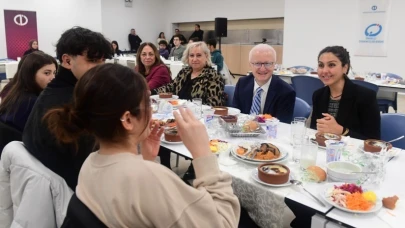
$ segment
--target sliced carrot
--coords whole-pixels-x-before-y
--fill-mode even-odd
[[[348,209],[362,211],[368,211],[373,205],[373,204],[366,200],[361,193],[357,192],[356,193],[348,194],[346,197],[346,205]]]

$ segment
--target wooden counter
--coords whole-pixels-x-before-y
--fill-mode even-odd
[[[230,44],[222,44],[221,47],[222,54],[227,65],[230,70],[233,74],[237,74],[246,75],[249,70],[250,72],[249,55],[250,50],[256,45],[250,45]],[[273,45],[272,47],[276,50],[277,56],[276,64],[281,64],[283,55],[283,45]]]

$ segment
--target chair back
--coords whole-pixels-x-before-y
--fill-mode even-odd
[[[22,132],[0,121],[0,158],[4,147],[9,143],[13,141],[22,141]]]
[[[225,85],[224,91],[227,95],[226,104],[227,107],[232,107],[233,99],[234,95],[235,87],[234,85]]]
[[[313,71],[314,69],[310,67],[306,66],[293,66],[288,68],[293,68],[298,69],[303,68],[307,70],[309,72]]]
[[[388,113],[386,114],[382,114],[381,117],[381,139],[385,141],[389,141],[397,138],[401,136],[405,135],[405,114]],[[405,138],[402,139],[392,143],[393,146],[398,148],[405,149]]]
[[[307,118],[309,117],[311,112],[311,108],[308,103],[301,99],[297,97],[296,97],[294,109],[293,116],[293,118],[298,117],[303,117]]]
[[[2,153],[0,176],[0,214],[0,227],[20,227],[15,224],[27,224],[23,227],[60,227],[64,220],[70,199],[73,194],[73,192],[67,185],[64,179],[46,167],[32,155],[29,153],[22,142],[14,141],[6,145]],[[8,214],[8,210],[12,210],[10,219],[3,217]],[[33,210],[32,205],[40,205],[42,208]],[[9,226],[6,222],[12,222],[13,225]]]
[[[379,89],[380,88],[376,85],[365,81],[359,80],[350,80],[354,83],[361,86],[365,87],[374,91],[377,93]]]
[[[224,80],[225,85],[232,85],[231,74],[227,65],[224,60],[223,63],[223,69],[219,72],[221,76]]]
[[[293,87],[296,92],[297,97],[302,99],[311,106],[312,106],[312,97],[314,92],[319,89],[324,87],[324,85],[320,79],[315,77],[309,76],[295,76],[291,78],[292,84]]]
[[[387,73],[386,76],[387,77],[394,79],[397,79],[402,80],[404,79],[400,76],[392,73]]]
[[[74,193],[69,203],[67,211],[67,214],[61,228],[89,228],[87,227],[96,228],[107,228],[107,226],[100,221],[85,204],[83,204],[77,197]]]

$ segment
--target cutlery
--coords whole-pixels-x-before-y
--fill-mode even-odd
[[[352,172],[350,173],[355,173],[368,174],[377,174],[377,172]]]
[[[390,143],[398,141],[404,138],[405,136],[403,135],[395,139],[388,141]]]
[[[292,184],[300,187],[304,190],[311,196],[319,203],[324,207],[325,207],[325,204],[311,193],[302,186],[302,182],[297,180],[290,180],[291,185]]]

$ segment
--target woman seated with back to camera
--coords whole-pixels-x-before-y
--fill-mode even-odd
[[[217,158],[209,149],[209,140],[204,125],[196,119],[190,110],[182,109],[174,113],[180,135],[184,144],[193,156],[197,178],[194,182],[194,187],[188,186],[172,171],[154,162],[158,150],[163,129],[157,123],[154,127],[151,120],[151,109],[148,88],[142,76],[127,67],[116,64],[105,64],[90,69],[78,82],[75,88],[72,105],[48,111],[44,118],[56,138],[62,142],[76,142],[80,134],[87,132],[93,134],[100,146],[99,150],[90,154],[81,168],[76,193],[78,198],[108,227],[237,227],[240,211],[238,199],[233,193],[231,185],[232,179],[229,174],[221,172],[217,163]],[[137,144],[141,144],[138,152]]]
[[[376,92],[362,86],[355,84],[347,77],[350,67],[350,58],[349,54],[345,48],[340,46],[331,46],[323,49],[318,56],[318,75],[320,79],[326,86],[314,92],[313,97],[313,109],[311,123],[311,128],[316,129],[322,133],[331,133],[344,136],[348,136],[359,139],[380,139],[380,113],[376,97]]]
[[[223,101],[224,83],[220,75],[218,75],[216,70],[212,66],[210,52],[207,46],[204,42],[195,42],[187,45],[187,47],[183,54],[182,62],[189,65],[180,71],[174,81],[162,87],[152,90],[152,94],[167,93],[169,92],[179,96],[180,99],[191,100],[194,98],[201,98],[203,104],[213,106],[219,106],[223,105]]]
[[[154,44],[148,42],[144,42],[138,49],[136,61],[137,61],[137,65],[134,70],[139,73],[145,77],[148,84],[150,90],[152,90],[165,85],[171,81],[171,76],[170,71],[166,65],[161,61],[159,52]]]

